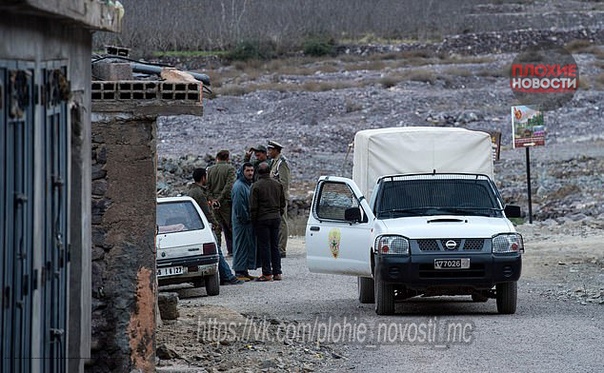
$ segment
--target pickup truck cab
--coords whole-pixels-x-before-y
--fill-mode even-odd
[[[416,296],[469,295],[475,302],[496,298],[498,312],[506,314],[515,313],[517,301],[517,282],[521,273],[524,245],[522,239],[507,216],[520,217],[520,209],[513,205],[506,208],[493,180],[487,175],[478,173],[437,172],[394,174],[380,176],[372,187],[369,201],[354,180],[345,177],[322,176],[317,183],[306,230],[307,264],[312,272],[358,276],[358,292],[360,303],[374,303],[377,314],[392,314],[395,310],[395,300]]]

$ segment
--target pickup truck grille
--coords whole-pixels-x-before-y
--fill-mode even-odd
[[[484,246],[484,239],[421,239],[417,241],[418,246],[421,251],[444,251],[448,252],[459,251],[481,251]],[[452,246],[451,241],[456,243],[455,247],[450,247]],[[447,242],[449,242],[449,247],[447,246]]]

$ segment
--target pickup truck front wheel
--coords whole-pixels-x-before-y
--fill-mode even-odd
[[[375,303],[374,281],[372,278],[362,277],[358,277],[358,291],[359,299],[360,303],[364,304]]]
[[[496,295],[497,309],[500,314],[513,314],[516,312],[517,300],[517,282],[511,282],[507,283],[501,283],[496,285]]]
[[[378,315],[390,315],[394,314],[395,307],[394,298],[394,289],[393,285],[383,283],[379,278],[374,280],[375,286],[375,310]]]

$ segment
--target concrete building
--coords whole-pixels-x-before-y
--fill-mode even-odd
[[[92,33],[96,30],[116,32],[120,30],[120,11],[113,2],[94,0],[2,0],[0,4],[0,110],[0,268],[0,372],[81,372],[90,354],[91,306],[91,123],[91,63]]]

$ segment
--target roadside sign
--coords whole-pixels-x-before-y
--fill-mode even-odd
[[[534,146],[544,146],[546,130],[544,122],[543,112],[528,106],[512,106],[511,110],[512,122],[512,128],[513,148],[524,148]]]

